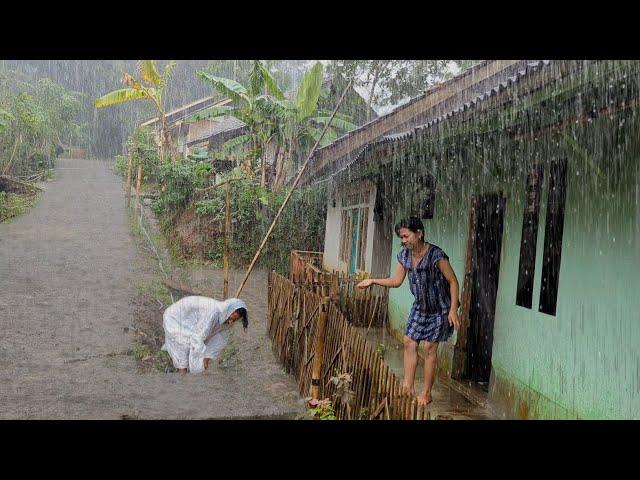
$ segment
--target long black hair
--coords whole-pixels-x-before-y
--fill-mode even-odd
[[[413,216],[412,217],[404,218],[399,221],[395,226],[395,232],[398,237],[400,237],[400,232],[399,232],[401,228],[406,228],[415,233],[419,230],[423,232],[423,241],[424,239],[424,226],[420,218]]]
[[[246,330],[248,326],[248,321],[247,310],[244,308],[238,308],[240,309],[236,309],[236,311],[242,319],[242,325],[244,330]]]

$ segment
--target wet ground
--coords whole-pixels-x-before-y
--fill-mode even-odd
[[[433,402],[427,407],[432,419],[453,420],[487,419],[491,418],[486,408],[473,403],[460,393],[444,383],[437,378],[432,391]],[[370,328],[368,334],[365,326],[358,329],[373,346],[384,351],[384,361],[395,374],[398,379],[403,379],[403,346],[383,328]],[[415,392],[419,393],[424,385],[424,360],[419,358],[414,384]]]
[[[122,185],[105,161],[59,160],[54,178],[33,210],[9,222],[0,224],[0,398],[0,419],[134,419],[289,418],[304,410],[294,379],[285,373],[273,355],[266,334],[266,275],[257,271],[246,284],[243,297],[251,307],[249,332],[234,327],[232,339],[237,348],[233,361],[217,364],[202,375],[185,375],[140,368],[141,361],[135,359],[136,333],[145,321],[157,328],[165,305],[159,302],[149,287],[161,278],[156,262],[132,232],[124,205]],[[211,270],[201,281],[221,291],[222,277]],[[234,272],[231,278],[231,293],[235,291],[243,272]]]

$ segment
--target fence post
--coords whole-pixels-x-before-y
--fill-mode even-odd
[[[129,158],[128,169],[126,189],[126,204],[127,208],[130,205],[131,189],[132,172],[133,166],[133,156],[131,151],[130,148],[128,154]]]
[[[326,327],[328,315],[329,303],[330,298],[324,295],[321,299],[319,307],[319,315],[317,327],[314,357],[314,361],[312,369],[311,390],[311,398],[318,400],[320,396],[321,382],[322,382],[321,375],[323,360],[324,347],[326,334]]]
[[[224,239],[223,262],[224,277],[223,284],[223,297],[226,301],[228,297],[229,283],[229,241],[231,225],[230,207],[231,201],[231,183],[228,183],[225,199],[225,216]]]
[[[136,183],[136,204],[137,202],[136,208],[140,210],[140,214],[142,209],[140,202],[141,179],[142,175],[142,158],[139,158]]]

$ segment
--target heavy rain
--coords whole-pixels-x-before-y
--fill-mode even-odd
[[[218,419],[325,420],[635,419],[640,416],[640,332],[637,269],[640,264],[639,60],[4,60],[0,62],[0,337],[0,419]]]

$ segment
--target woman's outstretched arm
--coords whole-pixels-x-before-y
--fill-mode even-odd
[[[403,282],[406,275],[406,271],[404,267],[398,262],[396,270],[393,276],[391,277],[379,279],[366,279],[357,284],[357,288],[366,288],[370,286],[375,284],[386,287],[395,288],[400,286]]]

